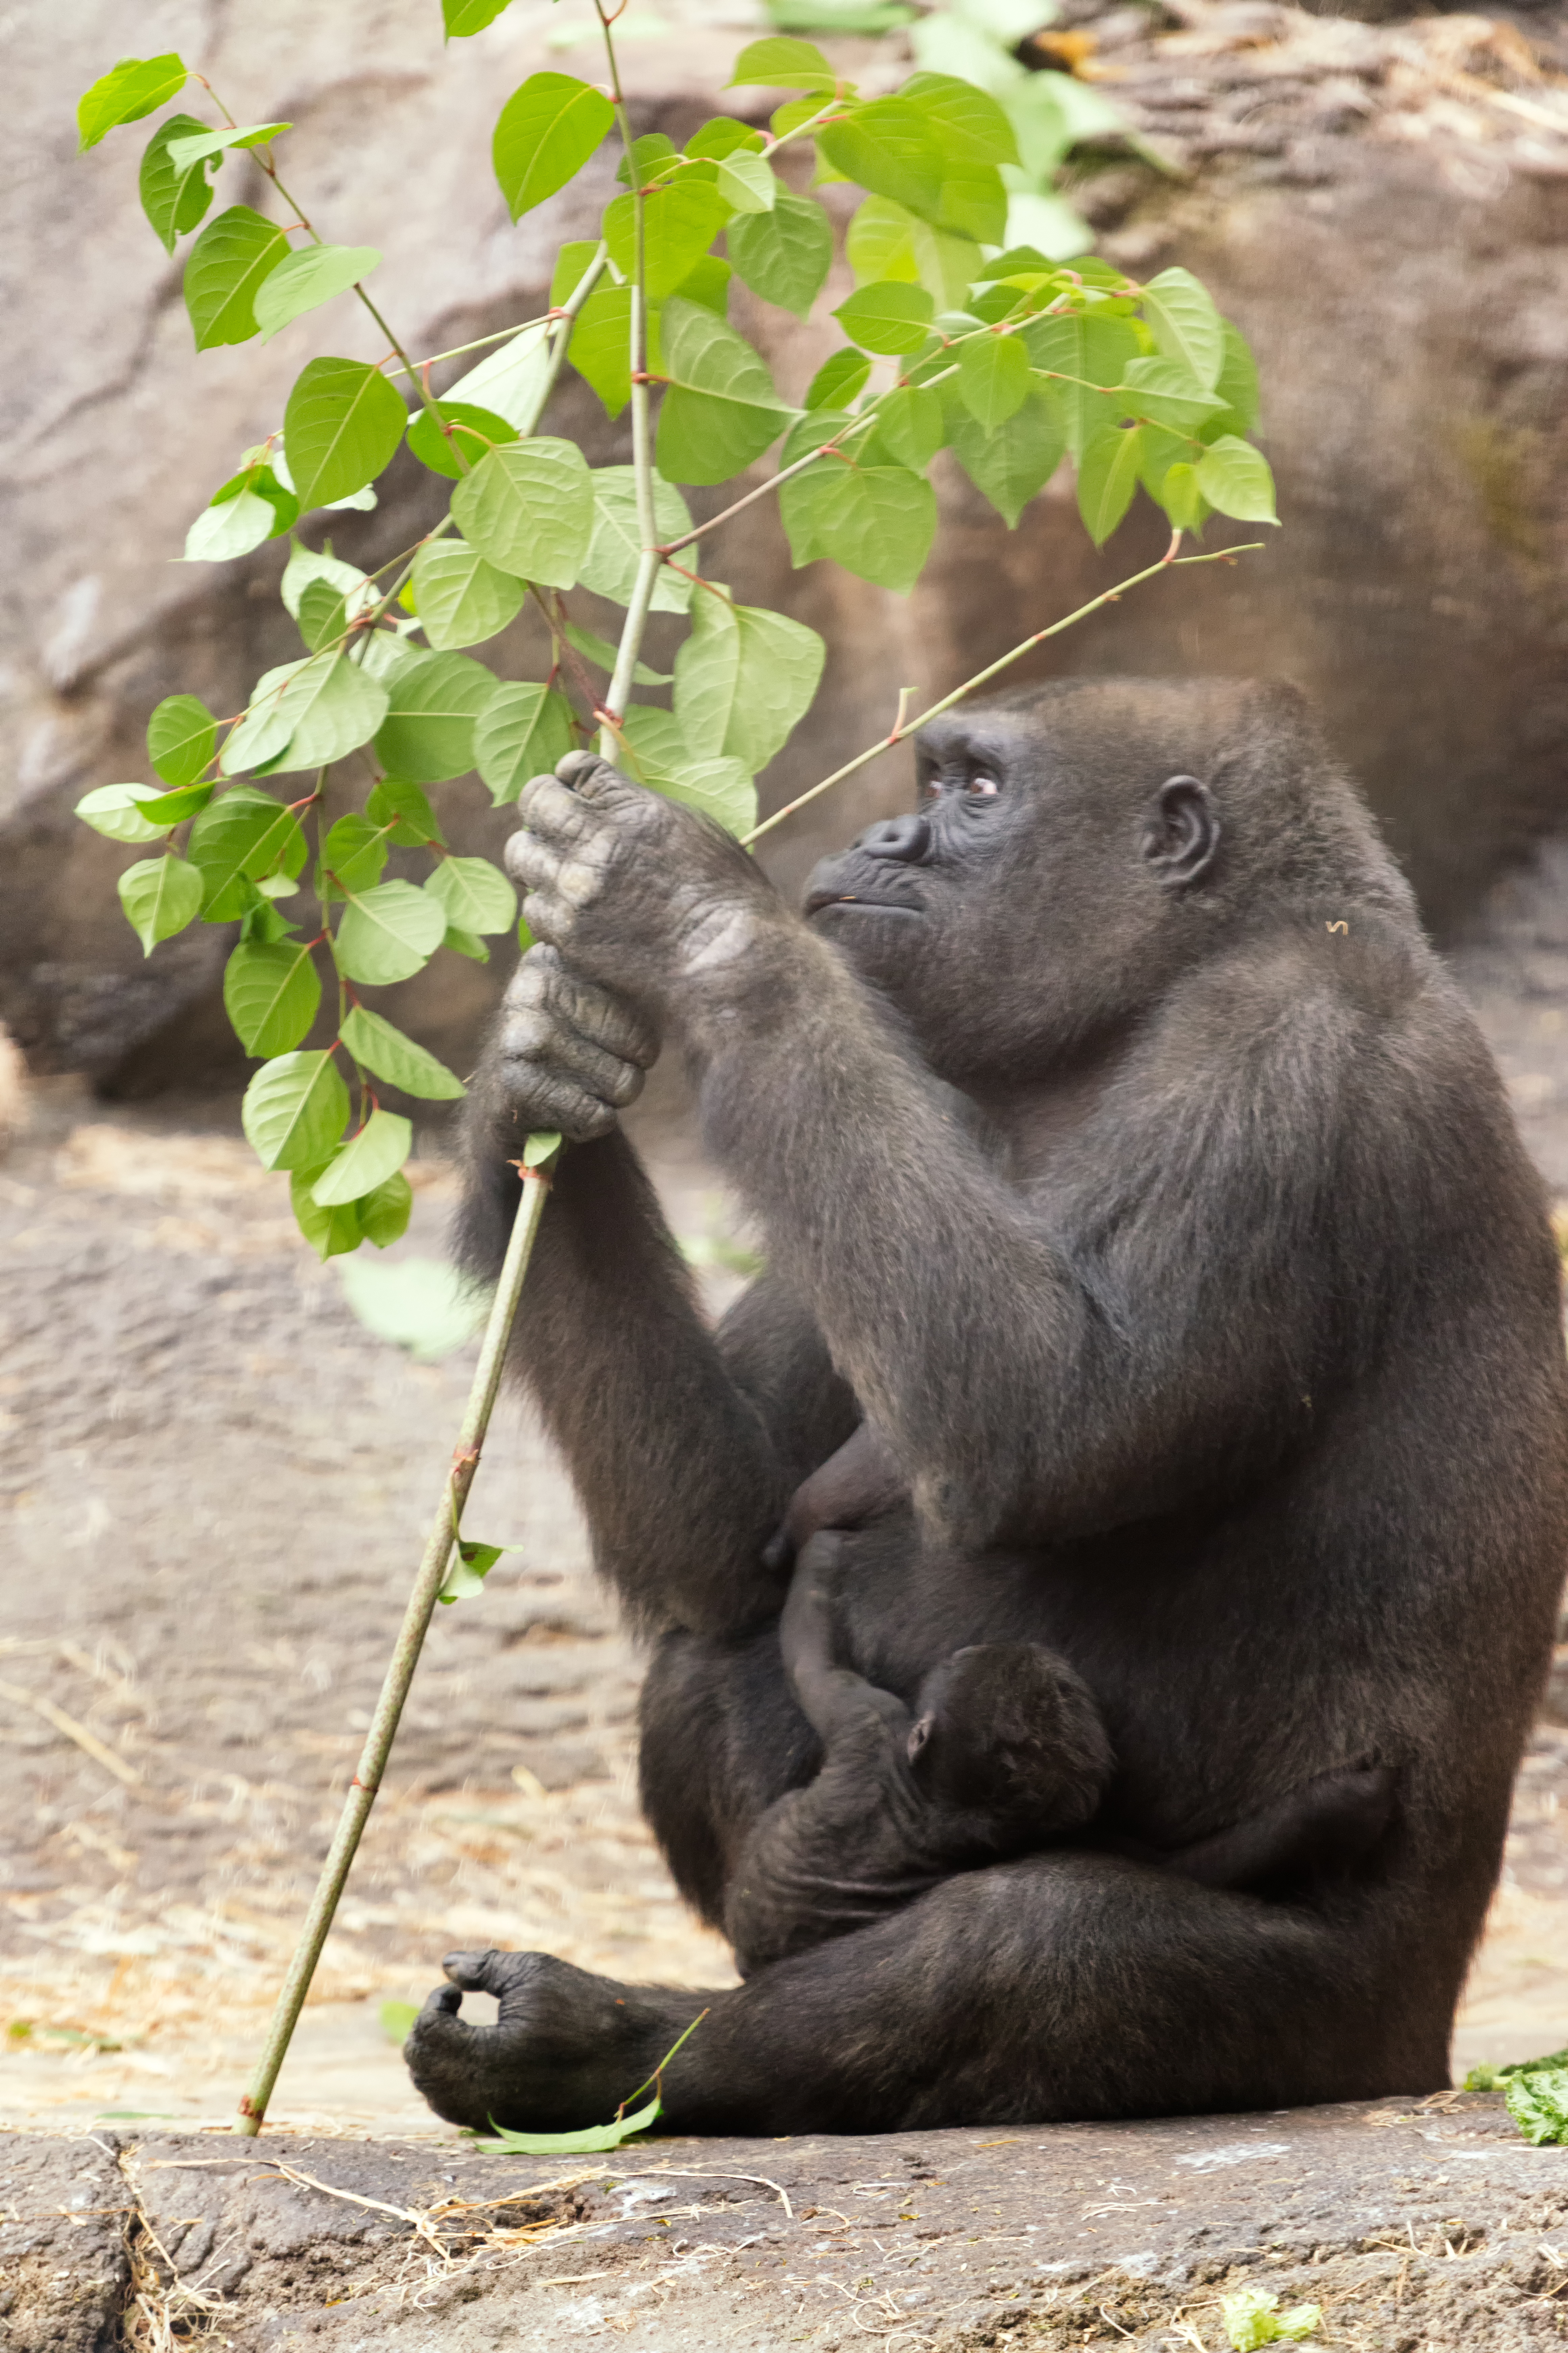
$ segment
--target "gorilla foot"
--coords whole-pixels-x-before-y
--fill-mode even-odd
[[[429,1995],[404,2048],[415,2084],[436,2113],[448,2121],[483,2130],[489,2123],[544,2132],[576,2129],[609,2121],[632,2092],[651,2076],[675,2040],[707,2003],[700,1992],[627,1986],[588,1973],[545,1954],[492,1950],[449,1954],[442,1964],[449,1982]],[[458,2015],[464,1990],[488,1991],[500,2000],[494,2024],[474,2024]]]

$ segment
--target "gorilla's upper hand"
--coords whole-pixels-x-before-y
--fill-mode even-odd
[[[524,786],[518,807],[524,824],[505,850],[508,871],[525,891],[523,915],[536,934],[563,951],[576,969],[658,1009],[679,1002],[685,984],[701,981],[741,956],[755,937],[758,924],[784,913],[775,892],[732,839],[698,813],[636,784],[593,754],[574,751],[561,762],[555,776],[536,776]]]
[[[553,946],[534,944],[522,958],[504,995],[497,1044],[495,1105],[503,1135],[514,1150],[517,1134],[554,1129],[574,1143],[604,1136],[616,1126],[618,1113],[635,1101],[660,1046],[658,1035],[642,1016],[618,996],[568,965]]]

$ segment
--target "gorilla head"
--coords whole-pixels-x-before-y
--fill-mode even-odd
[[[1337,776],[1296,690],[1281,684],[1103,681],[1037,687],[941,717],[917,738],[918,809],[875,824],[812,872],[804,905],[810,922],[904,1011],[931,1065],[960,1085],[1005,1071],[1010,1083],[1106,1041],[1217,946],[1221,933],[1284,919],[1332,920],[1342,892],[1378,895],[1407,919],[1411,903],[1350,784]]]

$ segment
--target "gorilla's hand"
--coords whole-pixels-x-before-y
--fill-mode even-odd
[[[491,1951],[447,1955],[443,1966],[450,1982],[429,1996],[404,2047],[416,2086],[438,2116],[481,2131],[489,2123],[543,2131],[574,2129],[607,2121],[631,2092],[651,2076],[667,2052],[705,2002],[700,1994],[619,1985],[544,1954]],[[458,2016],[462,1990],[481,1990],[499,1997],[499,2014],[494,2025],[473,2024]]]
[[[498,1038],[494,1100],[502,1132],[514,1149],[517,1134],[556,1129],[572,1142],[585,1142],[606,1134],[616,1126],[618,1113],[636,1100],[658,1050],[658,1039],[645,1018],[619,997],[566,965],[554,946],[536,944],[522,958],[505,993]]]
[[[783,902],[734,840],[701,816],[629,780],[593,754],[574,751],[561,762],[555,776],[538,776],[525,785],[518,805],[524,826],[507,845],[506,867],[525,892],[523,913],[531,929],[596,980],[657,1008],[678,1003],[689,984],[700,983],[742,955],[755,939],[759,925],[783,917]]]

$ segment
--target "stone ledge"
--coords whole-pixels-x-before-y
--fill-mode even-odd
[[[1324,2311],[1318,2344],[1389,2353],[1526,2353],[1568,2335],[1568,2149],[1528,2147],[1495,2096],[1453,2094],[1250,2116],[797,2139],[647,2142],[616,2160],[493,2158],[463,2147],[272,2135],[250,2148],[211,2134],[140,2138],[124,2126],[78,2138],[8,2135],[0,2144],[1,2342],[24,2353],[91,2353],[106,2344],[205,2341],[247,2353],[303,2341],[357,2353],[398,2344],[413,2353],[521,2353],[608,2334],[658,2353],[807,2346],[821,2353],[872,2337],[909,2353],[1110,2345],[1221,2349],[1220,2293],[1258,2282]]]

